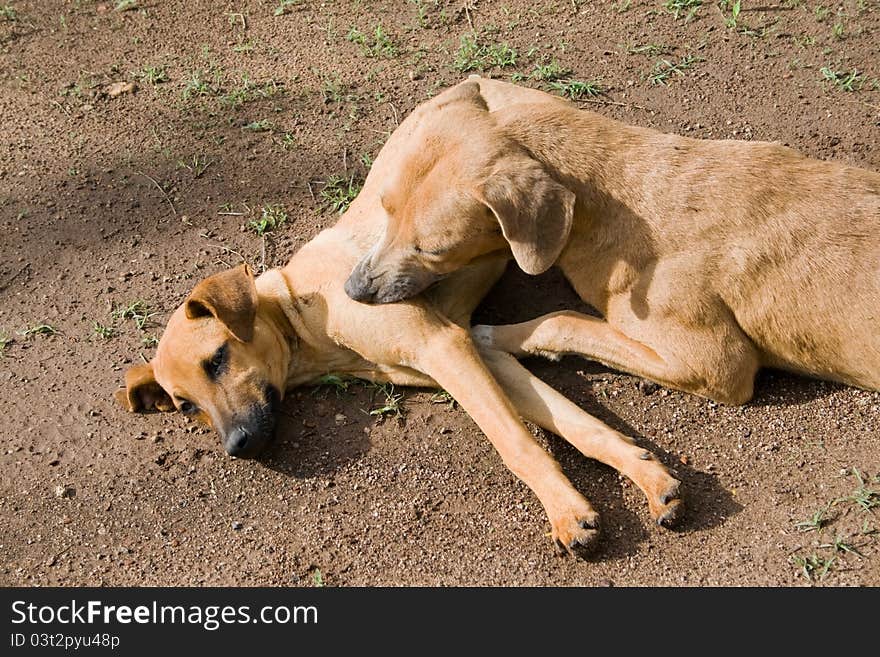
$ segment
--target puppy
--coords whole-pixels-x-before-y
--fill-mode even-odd
[[[116,399],[128,410],[177,410],[215,428],[228,454],[254,458],[275,434],[274,412],[287,389],[315,383],[331,372],[378,382],[444,388],[460,403],[492,442],[507,467],[534,491],[550,518],[553,539],[568,550],[589,546],[597,534],[598,516],[588,501],[576,490],[521,422],[521,416],[562,436],[584,454],[608,464],[631,478],[645,492],[652,517],[659,523],[670,523],[680,511],[679,484],[651,454],[595,419],[530,374],[509,355],[489,348],[477,349],[468,332],[470,314],[504,270],[505,257],[488,257],[450,276],[429,291],[405,303],[374,307],[350,300],[343,288],[348,273],[384,230],[385,213],[380,204],[380,190],[398,168],[398,162],[416,128],[435,121],[435,112],[448,102],[444,93],[414,112],[396,130],[378,156],[359,196],[339,221],[303,247],[284,268],[270,270],[255,279],[246,264],[214,275],[200,282],[170,318],[151,362],[130,367]]]
[[[669,386],[729,404],[743,404],[752,397],[754,376],[760,367],[774,367],[874,390],[880,389],[880,174],[832,162],[813,160],[775,143],[697,140],[626,125],[577,108],[553,96],[507,83],[474,78],[453,87],[432,122],[419,125],[379,194],[386,230],[352,271],[345,289],[354,300],[382,304],[406,299],[446,276],[491,256],[512,257],[525,272],[537,275],[556,263],[584,301],[600,311],[605,321],[571,312],[556,313],[517,325],[475,328],[474,334],[483,345],[519,355],[534,354],[555,358],[571,352]]]

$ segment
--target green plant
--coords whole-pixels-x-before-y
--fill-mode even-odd
[[[665,85],[667,80],[673,75],[684,75],[684,71],[693,67],[693,65],[703,60],[702,58],[692,55],[687,55],[677,62],[673,62],[665,59],[658,60],[648,78],[651,84],[660,84]]]
[[[864,511],[870,511],[875,508],[880,507],[880,490],[875,490],[868,487],[866,479],[858,469],[852,467],[852,472],[860,486],[850,495],[846,497],[836,499],[833,503],[834,505],[847,502],[855,505],[859,507]],[[880,484],[880,477],[875,477],[875,482]]]
[[[346,210],[361,190],[362,183],[355,180],[354,176],[347,178],[337,175],[332,175],[327,180],[320,194],[322,200],[329,208],[341,214]]]
[[[691,21],[702,4],[702,0],[666,0],[664,7],[668,12],[673,14],[676,20],[684,16],[685,22]]]
[[[244,125],[242,129],[249,130],[255,132],[263,132],[270,131],[274,129],[272,122],[268,119],[262,119],[257,121],[253,121]]]
[[[537,80],[550,83],[557,81],[567,75],[570,71],[562,67],[556,59],[546,64],[535,64],[534,70],[530,77]]]
[[[18,20],[18,16],[15,8],[11,5],[4,5],[0,7],[0,18],[4,21],[10,22],[14,22]]]
[[[8,347],[14,340],[14,339],[4,333],[0,333],[0,357],[2,357]]]
[[[562,95],[570,98],[576,100],[586,97],[595,97],[603,94],[604,90],[597,81],[585,81],[570,79],[556,81],[552,82],[548,86],[553,90],[558,92]]]
[[[814,9],[814,16],[818,22],[823,22],[830,12],[829,8],[822,5],[817,5]]]
[[[342,393],[347,392],[349,388],[355,381],[354,379],[348,378],[335,374],[327,374],[320,377],[315,383],[319,387],[328,387],[334,390],[337,397],[341,397]],[[319,388],[315,387],[317,391]]]
[[[805,578],[810,581],[821,580],[827,575],[836,559],[836,557],[831,557],[830,560],[816,554],[806,556],[798,555],[793,555],[790,559],[793,564],[800,568]]]
[[[819,70],[825,81],[833,83],[839,89],[846,92],[853,92],[861,89],[864,83],[864,76],[856,69],[846,72],[835,71],[829,67],[823,67]]]
[[[111,326],[106,326],[96,321],[93,324],[93,333],[98,337],[104,339],[108,339],[114,337],[115,333],[115,329]]]
[[[819,509],[810,517],[804,520],[796,522],[795,526],[799,531],[803,532],[818,531],[830,522],[830,519],[826,518],[825,514],[827,513],[828,507]]]
[[[169,80],[167,73],[164,68],[155,66],[148,66],[137,72],[133,75],[142,83],[152,85],[160,84]]]
[[[151,319],[158,313],[150,310],[147,304],[141,300],[136,300],[126,305],[117,305],[111,312],[111,318],[119,320],[129,319],[133,320],[138,330],[142,331],[148,326]]]
[[[201,177],[207,169],[213,162],[208,160],[207,156],[193,155],[190,161],[178,160],[178,168],[184,168],[194,173],[194,177],[197,178]]]
[[[120,12],[132,10],[138,8],[138,0],[117,0],[114,6],[114,10]]]
[[[302,0],[280,0],[278,5],[273,12],[273,16],[281,16],[286,14],[290,12],[291,8],[301,4]]]
[[[382,57],[390,59],[396,57],[398,53],[397,48],[389,36],[385,31],[381,24],[377,24],[370,38],[352,26],[347,36],[347,40],[360,46],[362,53],[368,57]]]
[[[386,417],[389,416],[397,418],[402,417],[403,411],[401,404],[403,397],[403,393],[394,393],[394,384],[377,384],[376,387],[384,396],[384,403],[380,402],[380,405],[368,412],[370,416]]]
[[[142,345],[149,348],[157,346],[159,342],[159,340],[157,336],[150,334],[143,334],[141,341]]]
[[[517,57],[517,51],[505,43],[494,43],[487,45],[479,45],[476,35],[465,35],[461,36],[459,48],[456,53],[453,65],[458,72],[465,72],[473,70],[484,71],[493,67],[504,68],[516,65]]]
[[[249,226],[259,237],[275,230],[288,220],[288,216],[283,206],[276,204],[261,207],[261,214],[260,218],[249,222]]]
[[[316,587],[324,587],[324,581],[322,573],[320,569],[315,568],[312,574],[313,585]]]
[[[26,329],[19,333],[24,336],[39,335],[45,335],[49,336],[57,334],[58,332],[56,328],[46,323],[42,323]]]
[[[735,29],[738,25],[738,20],[741,10],[741,0],[736,0],[731,4],[730,0],[722,0],[720,6],[722,13],[726,10],[730,11],[730,16],[726,17],[725,22],[726,26],[730,29]]]
[[[654,56],[667,55],[672,52],[673,48],[664,44],[648,43],[650,44],[628,46],[627,51],[631,54],[642,54],[654,57]]]
[[[451,409],[455,408],[457,404],[456,400],[452,396],[451,394],[444,390],[440,390],[439,392],[432,394],[429,401],[433,404],[443,404],[447,406]]]
[[[183,100],[186,100],[192,97],[196,97],[217,95],[219,92],[218,86],[210,84],[206,78],[206,72],[203,70],[197,70],[192,73],[185,83],[182,93]]]

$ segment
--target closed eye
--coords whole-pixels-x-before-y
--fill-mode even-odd
[[[228,343],[224,343],[215,351],[211,358],[202,362],[202,366],[208,377],[213,381],[219,378],[225,370],[228,362]]]
[[[198,407],[193,403],[185,399],[179,398],[177,399],[178,405],[178,410],[182,413],[186,415],[193,415],[199,411]]]
[[[413,250],[417,253],[433,256],[440,256],[449,251],[449,248],[441,248],[431,249],[415,246]]]

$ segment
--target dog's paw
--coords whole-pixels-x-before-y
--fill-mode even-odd
[[[599,536],[599,515],[587,503],[585,507],[565,513],[555,519],[551,519],[552,530],[551,535],[552,539],[559,550],[578,556],[584,556],[592,550]]]
[[[684,507],[683,501],[679,495],[680,485],[679,481],[667,475],[669,482],[657,495],[648,495],[649,508],[652,517],[658,525],[668,527],[673,526],[678,519],[683,515]]]

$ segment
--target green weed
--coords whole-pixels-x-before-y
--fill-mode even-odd
[[[821,67],[820,72],[826,82],[830,82],[840,90],[847,92],[852,92],[857,91],[862,88],[865,80],[864,76],[856,68],[848,72],[842,72],[836,71],[828,67]]]
[[[517,59],[517,51],[505,43],[494,43],[480,46],[475,35],[463,35],[460,40],[460,44],[455,56],[453,66],[458,72],[483,71],[493,68],[505,68],[515,66]]]
[[[819,509],[810,517],[804,520],[796,522],[795,526],[799,531],[803,532],[818,531],[830,522],[830,518],[825,517],[829,507],[824,507],[826,508]]]
[[[138,330],[142,331],[149,325],[151,318],[159,313],[152,311],[144,301],[140,300],[136,300],[127,305],[117,305],[111,312],[111,318],[119,320],[129,319],[133,320]]]
[[[561,95],[566,96],[574,100],[578,100],[585,97],[594,97],[602,95],[605,92],[597,81],[585,81],[569,79],[550,82],[549,87],[553,90],[559,92]]]
[[[279,5],[273,10],[273,16],[282,16],[290,12],[295,7],[301,4],[303,0],[279,0]]]
[[[148,66],[134,73],[134,77],[139,80],[142,84],[148,84],[152,86],[165,82],[169,80],[167,73],[164,68],[155,66]]]
[[[332,175],[326,181],[324,187],[320,193],[320,197],[326,206],[340,214],[344,213],[360,191],[362,186],[361,182],[355,180],[354,176],[347,178],[337,175]]]
[[[362,52],[365,56],[373,58],[383,58],[392,59],[396,57],[398,53],[398,49],[390,37],[385,31],[381,24],[377,24],[371,36],[369,36],[352,27],[347,36],[347,40],[360,46]]]
[[[702,5],[702,0],[666,0],[664,7],[668,12],[673,14],[676,19],[683,17],[686,23],[694,17],[698,10]]]
[[[21,335],[28,337],[34,335],[42,335],[49,336],[57,334],[58,330],[50,324],[42,323],[26,329],[20,332]]]
[[[657,84],[666,85],[667,80],[674,75],[684,75],[684,71],[690,69],[697,63],[703,61],[702,58],[692,55],[687,55],[677,62],[673,62],[669,60],[665,59],[658,60],[655,64],[653,69],[648,78],[651,84]]]
[[[827,574],[836,560],[836,556],[828,559],[816,554],[806,556],[798,555],[792,555],[790,561],[800,569],[806,579],[812,582],[813,581],[824,579]]]
[[[109,339],[115,336],[115,328],[111,326],[106,326],[96,321],[93,324],[93,334],[102,339]]]
[[[283,206],[277,204],[273,204],[262,207],[260,218],[249,222],[249,226],[258,236],[262,236],[275,230],[288,220],[288,216]]]
[[[403,409],[401,405],[403,398],[403,393],[394,393],[394,384],[376,384],[376,388],[384,395],[384,401],[378,406],[369,411],[369,415],[382,418],[387,417],[392,417],[399,418],[403,416]]]

